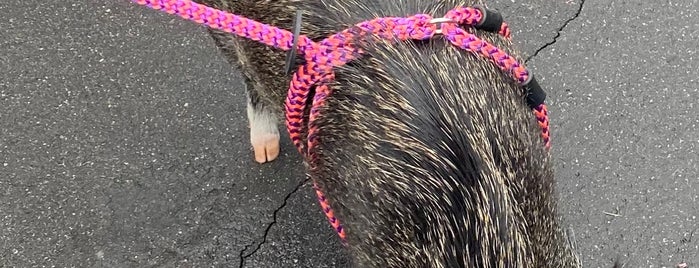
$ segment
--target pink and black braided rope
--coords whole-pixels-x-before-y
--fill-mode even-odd
[[[344,64],[360,56],[362,52],[353,46],[353,40],[368,35],[373,35],[390,40],[422,40],[431,38],[440,33],[455,46],[490,60],[502,70],[511,75],[519,84],[526,84],[530,79],[530,72],[514,58],[491,44],[460,28],[465,26],[474,27],[483,21],[485,15],[481,9],[472,7],[457,7],[446,14],[444,18],[455,23],[444,22],[439,24],[432,22],[433,18],[426,14],[419,14],[409,17],[399,17],[379,18],[359,23],[355,27],[330,36],[319,42],[314,42],[304,35],[298,36],[298,44],[296,48],[305,58],[306,64],[298,67],[297,71],[293,74],[285,104],[287,129],[294,144],[302,155],[304,155],[311,165],[315,164],[317,159],[314,153],[314,146],[320,142],[317,136],[318,127],[315,122],[326,98],[332,93],[328,85],[334,78],[333,68]],[[292,49],[294,37],[292,32],[281,29],[193,2],[189,0],[131,0],[137,3],[157,10],[161,10],[207,26],[266,44],[285,51]],[[345,239],[346,233],[318,185],[314,181],[314,188],[323,211],[341,239]],[[541,103],[532,108],[542,132],[541,134],[546,148],[550,148],[549,122],[546,104]],[[309,95],[309,89],[316,86],[308,122],[303,122],[303,115]],[[510,32],[506,23],[502,23],[498,33],[506,38],[510,39]],[[308,130],[306,145],[303,142],[302,131],[306,126]]]

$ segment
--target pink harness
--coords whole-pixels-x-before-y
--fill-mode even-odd
[[[187,0],[131,0],[137,3],[191,20],[209,27],[227,32],[290,52],[292,56],[297,51],[305,57],[305,64],[299,67],[293,74],[285,104],[287,129],[295,146],[311,165],[315,164],[314,146],[320,142],[317,133],[318,127],[315,122],[326,99],[332,92],[328,85],[334,78],[333,69],[361,56],[362,51],[355,46],[353,41],[368,35],[373,35],[389,40],[426,40],[441,34],[455,46],[490,60],[502,70],[512,76],[526,91],[528,104],[532,109],[542,131],[541,135],[546,148],[550,148],[549,123],[547,108],[544,102],[545,94],[534,78],[525,67],[508,54],[489,43],[468,32],[459,27],[472,27],[498,33],[509,40],[510,34],[507,24],[503,22],[499,14],[481,7],[457,7],[451,10],[442,18],[433,18],[425,13],[407,17],[398,17],[378,18],[358,23],[353,27],[328,37],[318,42],[314,42],[306,36],[297,34]],[[318,185],[314,181],[314,188],[323,211],[342,240],[346,237],[345,231],[333,211]],[[316,87],[308,122],[304,122],[303,115],[311,87]],[[308,129],[307,141],[304,145],[302,134],[304,128]]]

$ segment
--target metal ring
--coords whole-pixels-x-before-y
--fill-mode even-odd
[[[441,23],[455,23],[456,21],[452,19],[443,17],[441,18],[435,18],[431,19],[428,23],[434,24]]]
[[[431,19],[428,23],[433,24],[439,24],[441,25],[443,23],[456,23],[456,21],[452,19],[443,17],[441,18],[435,18]],[[442,34],[442,32],[441,28],[436,30],[435,29],[435,34]]]

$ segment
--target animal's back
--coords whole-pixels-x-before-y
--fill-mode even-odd
[[[368,55],[336,70],[336,83],[331,85],[333,92],[322,109],[318,121],[318,165],[311,167],[310,173],[326,193],[329,202],[346,230],[350,252],[360,267],[578,267],[578,262],[559,225],[556,209],[553,174],[549,156],[544,147],[536,121],[526,104],[520,87],[488,60],[457,48],[438,37],[430,41],[397,43],[371,42],[364,48]],[[380,16],[407,16],[419,13],[441,16],[454,6],[473,3],[458,1],[405,1],[339,0],[303,1],[263,1],[287,11],[257,17],[240,10],[234,12],[266,22],[289,20],[275,25],[289,29],[294,7],[306,10],[303,32],[310,32],[318,38],[355,23]],[[284,53],[266,52],[269,57],[256,59],[272,65],[250,64],[258,73],[268,73],[273,64],[282,71]],[[495,34],[478,31],[477,35],[515,56],[511,44]],[[287,92],[288,78],[281,75],[282,88],[271,87],[269,91]],[[244,50],[254,54],[255,49],[248,48]]]
[[[576,267],[578,262],[558,224],[552,167],[540,135],[540,129],[518,86],[489,60],[459,49],[438,37],[432,41],[389,44],[379,42],[365,47],[369,55],[337,71],[332,96],[322,111],[318,124],[320,165],[310,173],[325,190],[338,218],[343,222],[352,254],[362,266],[373,267]],[[318,18],[329,22],[329,30],[340,30],[335,27],[378,16],[406,16],[418,13],[430,13],[436,18],[459,4],[455,1],[327,1],[314,12],[321,15],[323,10],[344,11]],[[516,56],[511,44],[496,34],[479,32],[481,37]]]
[[[525,103],[520,90],[491,63],[454,48],[443,41],[414,44],[394,44],[374,48],[371,58],[363,59],[337,73],[337,83],[333,85],[333,94],[322,111],[318,126],[320,165],[311,173],[325,191],[337,216],[344,224],[350,247],[368,267],[528,267],[560,267],[557,262],[572,264],[575,260],[569,253],[556,219],[552,169],[534,116]]]

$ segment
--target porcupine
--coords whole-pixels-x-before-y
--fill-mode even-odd
[[[347,233],[347,250],[357,267],[581,267],[580,261],[560,222],[557,208],[551,159],[540,137],[540,130],[519,86],[491,62],[452,45],[439,37],[431,40],[390,43],[377,40],[363,43],[364,56],[337,69],[333,90],[318,118],[318,164],[309,168],[309,173],[322,189]],[[201,3],[284,29],[291,29],[295,10],[303,10],[302,32],[315,41],[362,21],[378,17],[401,16],[425,13],[438,17],[454,7],[472,5],[480,1],[432,0],[377,1],[369,0],[196,0]],[[278,125],[290,79],[284,70],[286,52],[216,30],[209,31],[224,55],[243,73],[248,95],[248,117],[256,160],[261,163],[274,160],[280,151]],[[517,58],[521,58],[511,42],[494,33],[466,29]]]

